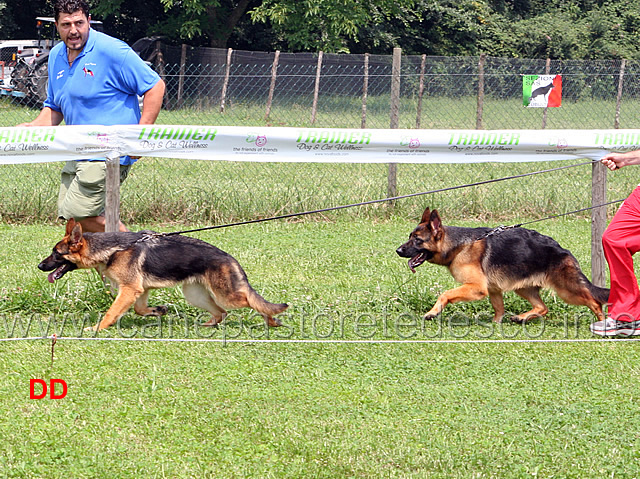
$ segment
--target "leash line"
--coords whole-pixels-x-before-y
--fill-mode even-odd
[[[577,213],[606,206],[613,204],[619,203],[624,201],[624,199],[615,200],[601,204],[574,210],[567,212],[549,216],[526,222],[515,224],[509,226],[501,225],[492,229],[492,230],[488,232],[478,239],[483,239],[500,233],[506,230],[511,229],[517,228],[534,223],[544,221]]]
[[[601,204],[583,208],[571,211],[542,218],[518,224],[517,226],[522,226],[538,222],[556,218],[565,216],[577,213],[610,205],[623,202],[625,199],[618,199]]]
[[[388,202],[420,196],[487,184],[508,180],[521,178],[540,174],[553,172],[575,167],[593,164],[600,160],[591,160],[591,161],[570,165],[563,166],[495,179],[485,180],[477,182],[415,193],[343,205],[301,212],[292,213],[269,217],[211,226],[174,232],[149,234],[143,240],[149,239],[151,237],[168,236],[191,233],[264,222],[322,213],[361,206],[365,206],[384,202]],[[583,211],[578,209],[576,212]]]

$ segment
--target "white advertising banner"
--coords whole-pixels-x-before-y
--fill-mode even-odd
[[[132,125],[98,126],[84,125],[80,126],[35,127],[14,127],[0,128],[0,164],[32,163],[113,157],[125,155],[208,160],[267,162],[406,163],[457,163],[545,161],[584,158],[596,160],[611,151],[624,151],[640,148],[640,130],[470,130],[360,129],[209,126],[185,125]]]

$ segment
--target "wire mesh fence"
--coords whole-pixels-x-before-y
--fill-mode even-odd
[[[167,91],[158,123],[166,124],[255,126],[257,130],[270,126],[335,128],[389,128],[391,122],[393,55],[352,55],[239,51],[169,46],[150,40],[137,50],[166,81]],[[398,127],[436,129],[593,129],[632,128],[638,124],[639,82],[640,63],[631,61],[554,61],[500,58],[401,56]],[[383,198],[387,195],[387,165],[251,163],[144,158],[136,164],[123,186],[121,213],[126,222],[166,221],[219,222],[289,213]],[[386,215],[391,211],[415,217],[427,203],[448,211],[448,217],[482,216],[488,218],[535,217],[589,206],[591,197],[590,168],[585,166],[556,173],[396,202],[392,209],[382,203],[335,214]],[[41,221],[55,218],[60,164],[0,165],[0,218],[4,221]],[[397,195],[401,195],[517,174],[559,165],[550,164],[402,165],[398,166]],[[561,108],[526,108],[523,104],[523,74],[562,74],[563,81]],[[12,126],[36,117],[41,104],[43,74],[40,68],[28,80],[40,86],[21,96],[0,95],[0,126]],[[632,173],[621,172],[610,186],[610,197],[624,197],[636,182]]]

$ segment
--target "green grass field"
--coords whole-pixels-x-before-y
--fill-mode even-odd
[[[189,225],[195,222],[218,224],[333,207],[387,198],[387,165],[371,164],[299,164],[224,162],[144,158],[135,164],[121,191],[121,216],[126,223],[163,222]],[[386,203],[342,210],[339,215],[349,217],[366,217],[372,220],[393,216],[417,218],[426,205],[440,209],[448,218],[490,220],[498,222],[521,222],[523,217],[536,218],[568,212],[591,206],[591,166],[582,160],[560,162],[416,165],[398,164],[397,195],[407,195],[489,181],[494,183],[413,197],[397,201],[393,209]],[[0,166],[0,197],[0,221],[15,224],[53,222],[56,216],[56,202],[61,164],[56,163]],[[624,199],[639,182],[635,169],[625,169],[608,176],[608,200]],[[581,165],[573,168],[503,181],[496,180],[564,166]],[[587,218],[591,214],[587,211],[577,216]]]
[[[589,339],[590,314],[585,308],[569,307],[548,293],[549,317],[524,327],[506,322],[501,328],[492,324],[489,301],[449,306],[440,322],[420,320],[440,292],[455,284],[444,268],[425,264],[413,275],[394,251],[416,224],[409,219],[378,220],[330,217],[320,221],[266,223],[196,234],[233,254],[244,266],[251,282],[268,300],[290,302],[290,310],[282,317],[286,327],[265,331],[260,319],[244,310],[230,316],[224,327],[214,331],[197,326],[205,317],[185,303],[179,289],[160,290],[152,294],[151,302],[169,304],[170,312],[162,321],[128,315],[119,326],[98,337],[135,338],[138,342],[59,340],[52,364],[50,339],[0,342],[0,415],[0,477],[274,477],[398,477],[573,477],[577,478],[632,477],[640,473],[636,444],[640,428],[635,410],[639,354],[634,341],[548,342],[543,340]],[[94,272],[74,271],[52,286],[35,266],[62,234],[62,226],[0,225],[4,246],[0,251],[0,337],[41,336],[62,331],[70,336],[79,335],[82,320],[95,321],[113,300]],[[584,219],[544,221],[535,226],[573,251],[588,275],[590,224]],[[29,400],[29,379],[65,379],[69,391],[63,400]],[[505,302],[510,312],[521,312],[527,305],[510,293]],[[144,339],[204,339],[209,336],[219,342],[152,342]],[[168,231],[167,225],[131,225]],[[372,339],[387,343],[347,342]]]

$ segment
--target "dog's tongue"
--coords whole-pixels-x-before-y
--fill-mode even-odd
[[[64,265],[60,266],[48,275],[48,280],[50,283],[54,283],[55,281],[59,279],[72,269],[73,268],[70,268],[68,264],[62,264]]]
[[[408,265],[410,269],[413,273],[417,272],[415,270],[418,266],[422,265],[427,258],[425,254],[426,253],[420,253],[415,256],[409,259],[408,264]]]
[[[416,273],[416,271],[413,265],[413,258],[410,258],[408,261],[408,265],[412,273]]]

